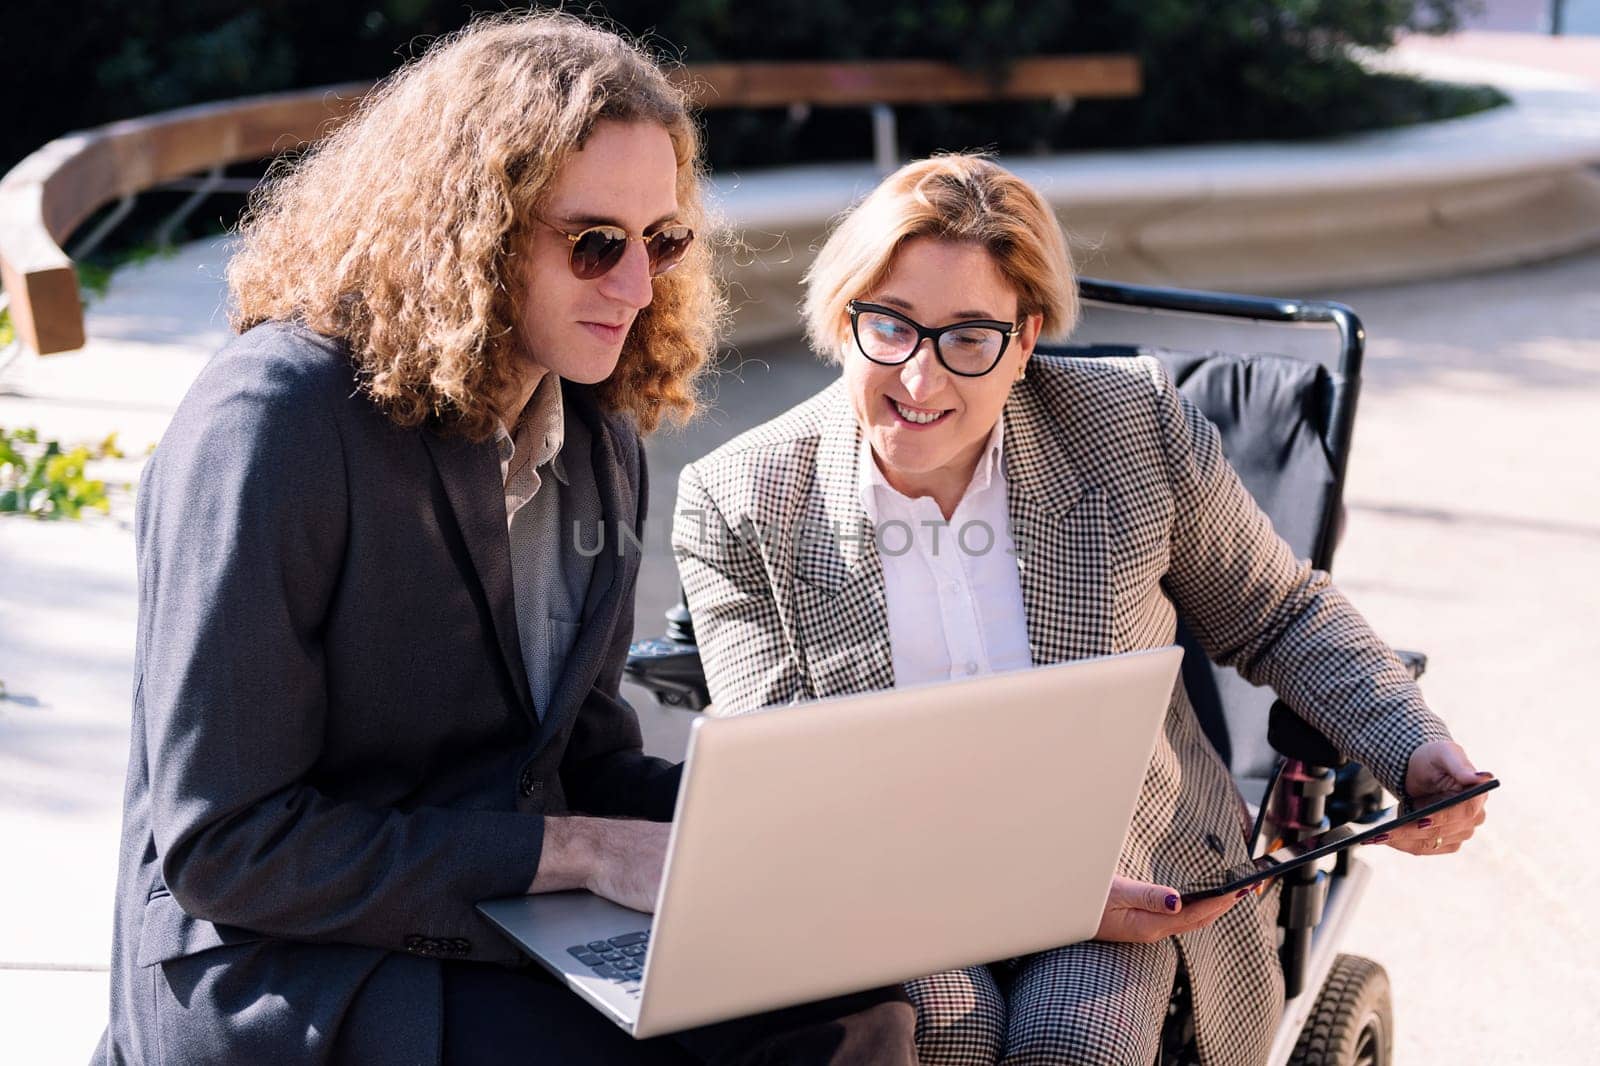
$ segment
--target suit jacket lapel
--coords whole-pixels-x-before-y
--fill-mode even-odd
[[[1035,666],[1114,652],[1113,592],[1107,553],[1109,516],[1103,492],[1082,482],[1066,459],[1070,448],[1058,405],[1040,396],[1032,379],[1017,384],[1004,410],[1008,511],[1016,547],[1032,660]],[[860,438],[853,414],[842,392],[830,409],[819,443],[815,477],[796,521],[795,574],[796,631],[805,665],[817,698],[894,686],[881,558],[856,488]]]
[[[524,712],[533,716],[533,704],[526,670],[521,656],[512,583],[504,495],[493,443],[474,443],[429,429],[422,434],[439,475],[469,556],[486,599],[495,639]]]
[[[816,698],[887,688],[894,686],[882,565],[867,516],[859,503],[857,477],[860,441],[856,420],[840,385],[835,403],[830,406],[819,442],[813,482],[803,497],[792,533],[795,564],[795,628],[805,666]]]
[[[1082,483],[1067,461],[1069,453],[1061,411],[1037,394],[1035,381],[1028,379],[1015,386],[1004,410],[1005,428],[1004,456],[1008,486],[1008,512],[1016,545],[1032,662],[1037,665],[1112,653],[1114,649],[1113,600],[1106,549],[1108,515],[1103,492]]]

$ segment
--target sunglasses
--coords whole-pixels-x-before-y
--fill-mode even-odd
[[[631,240],[643,241],[647,254],[650,277],[658,276],[672,269],[682,260],[694,238],[693,229],[683,225],[671,225],[648,235],[633,237],[620,227],[612,225],[595,225],[574,234],[548,223],[543,223],[571,242],[569,265],[574,276],[582,280],[591,280],[602,276],[614,268],[622,258]]]

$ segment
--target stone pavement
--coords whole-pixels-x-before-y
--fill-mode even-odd
[[[1593,781],[1600,777],[1600,723],[1591,712],[1589,671],[1600,656],[1600,464],[1591,434],[1600,412],[1600,252],[1455,280],[1335,293],[1366,319],[1371,347],[1349,487],[1350,522],[1336,569],[1341,583],[1389,639],[1431,654],[1425,690],[1475,758],[1507,781],[1478,840],[1454,860],[1415,860],[1381,848],[1367,851],[1378,873],[1347,946],[1384,962],[1395,984],[1400,1063],[1590,1063],[1600,1038],[1600,935],[1582,916],[1600,893],[1600,862],[1581,847]],[[0,519],[0,672],[11,698],[0,702],[0,832],[9,860],[0,889],[0,1063],[82,1063],[104,1024],[112,891],[125,757],[134,617],[130,500],[122,493],[111,517],[70,524]],[[91,346],[82,353],[21,361],[0,374],[0,425],[32,424],[66,440],[97,439],[117,429],[130,456],[105,472],[129,481],[193,375],[226,333],[220,310],[219,245],[198,245],[118,274],[107,297],[90,309]],[[652,442],[652,514],[639,605],[639,635],[651,634],[674,589],[664,542],[678,466],[796,400],[832,377],[793,342],[752,350],[716,378],[710,411],[693,429]],[[680,750],[686,717],[637,700],[653,751]]]
[[[1452,862],[1415,860],[1386,849],[1367,849],[1378,866],[1371,897],[1354,924],[1348,949],[1382,960],[1396,985],[1400,1063],[1593,1063],[1600,1034],[1600,932],[1583,917],[1591,900],[1600,899],[1600,860],[1583,843],[1580,812],[1600,770],[1600,726],[1592,713],[1591,668],[1600,658],[1600,555],[1600,465],[1591,430],[1600,416],[1600,254],[1548,264],[1445,282],[1339,294],[1362,313],[1371,341],[1348,490],[1349,528],[1336,565],[1337,579],[1391,642],[1431,654],[1423,690],[1479,765],[1505,780],[1479,837]]]

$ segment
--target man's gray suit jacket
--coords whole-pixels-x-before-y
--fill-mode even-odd
[[[532,705],[519,647],[496,448],[390,422],[361,391],[343,346],[294,325],[265,324],[231,341],[200,373],[144,473],[138,504],[139,613],[131,740],[113,946],[111,1019],[96,1061],[121,1063],[436,1062],[440,1037],[440,958],[519,963],[520,954],[473,911],[477,900],[525,891],[538,868],[545,814],[570,811],[670,819],[679,770],[642,754],[638,720],[617,693],[630,632],[646,491],[642,450],[631,421],[599,410],[589,389],[565,383],[565,400],[588,424],[605,528],[579,540],[589,551],[603,535],[575,646],[541,719]]]

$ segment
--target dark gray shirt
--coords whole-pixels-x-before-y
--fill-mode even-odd
[[[588,454],[592,441],[583,421],[563,408],[559,377],[546,373],[510,434],[502,426],[497,434],[505,491],[513,589],[520,646],[536,712],[542,720],[581,626],[581,614],[592,575],[594,550],[600,533],[601,507]],[[569,466],[561,461],[563,450],[586,458]],[[562,539],[575,537],[581,553],[567,551]]]

